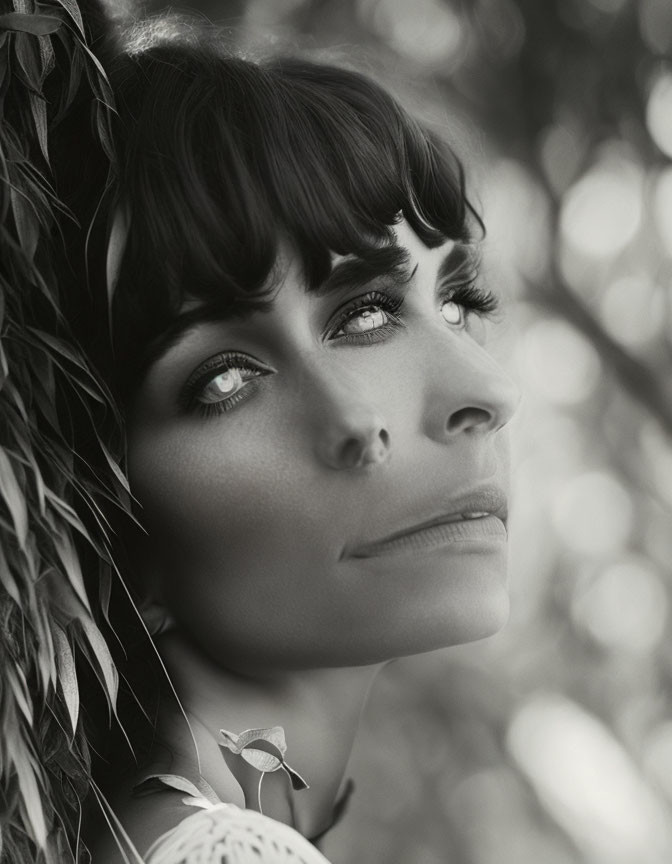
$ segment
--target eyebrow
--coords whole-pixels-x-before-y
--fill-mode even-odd
[[[470,274],[470,278],[475,278],[478,274],[480,262],[480,255],[477,248],[474,244],[457,241],[453,246],[443,257],[439,266],[437,274],[437,279],[441,282],[443,282],[461,275],[466,272]]]
[[[407,250],[394,244],[368,250],[363,255],[350,257],[335,264],[326,280],[311,290],[316,296],[326,296],[333,293],[339,293],[345,290],[362,287],[377,278],[386,276],[398,283],[408,281],[412,275],[408,268],[410,256]]]
[[[220,323],[234,319],[245,320],[257,312],[263,312],[272,306],[272,298],[256,297],[225,303],[216,300],[202,303],[192,309],[178,313],[156,337],[150,340],[149,344],[141,356],[140,363],[141,374],[145,373],[154,363],[171,350],[177,347],[193,330],[202,325],[210,323]]]
[[[177,314],[160,334],[152,340],[142,354],[140,364],[143,371],[147,369],[168,352],[176,347],[198,326],[209,323],[222,323],[233,319],[246,320],[256,313],[267,311],[271,308],[274,298],[270,297],[251,298],[225,303],[216,300],[200,304],[194,308]],[[397,283],[407,282],[413,274],[408,270],[409,254],[404,248],[394,245],[390,245],[367,251],[362,257],[349,257],[335,264],[326,280],[316,287],[308,289],[311,294],[321,297],[363,287],[377,278],[387,276]]]

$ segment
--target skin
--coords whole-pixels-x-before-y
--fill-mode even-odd
[[[403,288],[402,326],[389,327],[381,338],[341,338],[362,326],[382,327],[387,315],[372,307],[343,321],[339,310],[373,289],[386,291],[385,280],[323,296],[306,293],[298,263],[288,250],[280,262],[282,277],[271,308],[241,319],[198,324],[154,363],[139,389],[129,420],[129,476],[148,534],[140,558],[150,593],[176,618],[176,627],[156,641],[189,720],[166,703],[158,724],[167,750],[156,750],[149,759],[162,769],[204,776],[224,800],[255,807],[257,778],[222,761],[216,742],[219,730],[283,725],[289,745],[288,761],[310,781],[312,791],[295,795],[295,814],[282,772],[266,777],[263,796],[264,813],[294,824],[309,837],[328,825],[368,689],[375,672],[390,659],[475,640],[497,632],[508,616],[505,536],[480,537],[392,554],[357,557],[357,548],[450,511],[452,503],[480,486],[507,488],[507,424],[519,400],[516,387],[485,350],[477,315],[467,318],[439,297],[438,268],[453,243],[429,250],[403,221],[395,229],[396,243],[408,250],[412,276]],[[248,396],[223,413],[203,417],[194,398],[185,409],[184,384],[209,358],[227,351],[243,352],[272,372],[252,379],[237,392]],[[167,811],[130,818],[129,828],[141,847],[154,837]],[[206,384],[205,399],[219,393],[216,382]],[[218,383],[238,387],[231,373]]]
[[[129,429],[129,476],[150,536],[147,557],[157,577],[153,588],[207,654],[240,672],[371,664],[485,636],[499,628],[506,617],[505,544],[467,554],[462,543],[435,554],[359,559],[346,551],[446,511],[450,501],[483,484],[506,486],[506,440],[496,432],[509,420],[518,398],[515,387],[466,327],[446,324],[437,297],[437,270],[449,246],[428,250],[404,223],[397,228],[398,243],[408,248],[415,271],[404,304],[405,325],[378,343],[348,343],[324,336],[331,318],[347,298],[306,294],[296,261],[290,261],[271,310],[259,312],[248,319],[198,325],[152,366],[136,398]],[[253,381],[258,390],[223,415],[206,417],[178,408],[180,387],[197,366],[223,350],[245,352],[277,371]]]

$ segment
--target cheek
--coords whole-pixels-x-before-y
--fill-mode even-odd
[[[251,548],[261,552],[270,544],[288,545],[287,529],[297,514],[297,493],[306,491],[296,471],[292,471],[279,446],[255,447],[247,437],[206,434],[198,436],[174,434],[165,438],[150,436],[132,443],[129,449],[129,473],[132,491],[142,506],[141,519],[155,541],[153,550],[166,561],[179,562],[185,559],[193,564],[206,563],[219,554],[236,557],[243,551],[249,559]]]
[[[225,447],[216,435],[186,440],[184,436],[136,438],[129,447],[129,470],[132,491],[142,506],[141,520],[148,533],[149,562],[156,569],[165,602],[210,654],[243,656],[252,645],[272,652],[295,636],[297,645],[311,642],[308,623],[315,618],[322,600],[319,579],[327,577],[325,562],[338,560],[341,533],[324,529],[334,523],[334,514],[325,512],[327,502],[318,482],[311,478],[308,468],[290,454],[291,442],[255,446],[248,436],[242,440],[229,435]]]

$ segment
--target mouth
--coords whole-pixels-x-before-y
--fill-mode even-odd
[[[388,534],[370,542],[366,542],[347,549],[343,557],[358,558],[378,557],[406,552],[418,552],[455,543],[467,543],[475,541],[505,541],[507,537],[506,523],[507,515],[507,498],[501,487],[490,486],[480,488],[448,503],[443,513]]]

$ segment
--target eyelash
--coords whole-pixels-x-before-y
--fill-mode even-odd
[[[273,369],[247,355],[236,352],[216,355],[205,362],[192,374],[185,384],[182,400],[182,408],[188,412],[195,412],[204,417],[218,416],[230,410],[238,404],[251,396],[257,388],[254,383],[248,383],[272,373]],[[252,374],[246,385],[230,396],[225,398],[218,402],[207,403],[199,400],[198,395],[203,392],[205,386],[211,382],[219,375],[232,369],[244,370]]]
[[[372,291],[355,299],[338,311],[338,318],[330,330],[329,335],[330,339],[351,344],[370,344],[382,341],[392,332],[404,324],[399,314],[403,305],[403,297],[396,297],[377,291]],[[379,307],[390,319],[382,327],[356,334],[344,334],[338,337],[337,332],[359,314],[372,307]]]
[[[404,325],[401,313],[403,305],[403,297],[395,297],[376,291],[357,298],[340,311],[339,317],[330,332],[330,338],[343,342],[354,344],[369,344],[383,341],[395,330]],[[456,285],[452,282],[447,282],[439,288],[440,303],[451,302],[463,307],[465,314],[464,327],[468,322],[468,318],[472,314],[482,317],[490,316],[498,310],[499,306],[498,298],[489,290],[477,286],[471,281]],[[339,330],[369,307],[377,306],[391,318],[384,326],[357,334],[336,335]]]
[[[465,324],[470,314],[475,314],[480,317],[489,317],[499,310],[499,299],[491,290],[479,287],[472,280],[456,286],[448,281],[438,289],[441,302],[453,302],[465,308]]]

